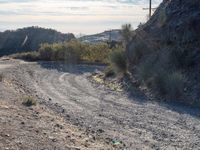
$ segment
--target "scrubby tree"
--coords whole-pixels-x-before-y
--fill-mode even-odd
[[[130,41],[132,37],[132,34],[133,30],[131,24],[125,24],[123,25],[122,26],[121,33],[125,46],[127,46],[127,45]]]

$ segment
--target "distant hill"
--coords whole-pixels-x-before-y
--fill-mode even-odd
[[[79,38],[80,41],[88,43],[96,43],[105,42],[110,40],[110,36],[111,37],[111,41],[121,41],[122,37],[121,39],[120,30],[118,29],[114,29],[116,30],[105,31],[101,33],[90,35],[83,36]]]
[[[31,51],[36,50],[38,49],[40,44],[43,43],[50,43],[59,42],[68,41],[75,38],[75,36],[71,33],[65,34],[55,31],[57,30],[48,29],[37,27],[26,27],[28,28],[24,28],[16,30],[8,30],[4,32],[0,32],[0,56],[5,55],[12,54],[18,52]]]

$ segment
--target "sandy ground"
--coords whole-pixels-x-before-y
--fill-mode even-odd
[[[200,145],[200,110],[184,106],[180,106],[176,104],[171,104],[151,102],[144,96],[136,94],[130,97],[127,93],[112,91],[105,86],[92,83],[88,77],[94,72],[101,69],[103,67],[83,65],[70,66],[65,64],[59,63],[37,62],[39,63],[26,63],[22,61],[14,60],[4,60],[0,62],[0,72],[5,77],[1,85],[1,97],[0,114],[1,118],[0,123],[0,147],[6,147],[13,146],[13,149],[46,149],[69,149],[75,147],[82,149],[126,149],[130,150],[139,149],[199,149]],[[23,107],[17,97],[25,95],[30,95],[36,98],[39,104],[36,107],[30,108]],[[69,141],[72,137],[76,142]],[[24,119],[24,123],[19,123]],[[47,134],[43,134],[46,130]],[[69,134],[71,138],[67,138]]]

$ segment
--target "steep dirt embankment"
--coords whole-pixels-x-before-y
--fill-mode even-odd
[[[165,70],[164,74],[177,71],[182,73],[185,77],[186,80],[184,90],[186,97],[191,100],[191,103],[195,102],[199,103],[200,92],[200,80],[199,71],[200,66],[199,62],[200,56],[200,27],[200,0],[164,0],[153,15],[148,22],[137,29],[134,36],[127,49],[129,66],[132,73],[136,71],[134,70],[141,69],[141,65],[144,69],[144,63],[147,62],[152,65],[151,67],[160,72],[164,69]]]

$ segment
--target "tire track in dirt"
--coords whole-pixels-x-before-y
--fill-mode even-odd
[[[38,65],[34,66],[28,66],[37,71],[35,80],[39,80],[35,85],[37,90],[45,96],[52,98],[52,103],[57,103],[61,105],[65,108],[68,114],[72,113],[76,118],[81,119],[86,127],[90,127],[95,130],[101,129],[106,132],[102,133],[103,136],[107,135],[113,139],[118,139],[123,141],[128,149],[163,149],[174,147],[181,149],[198,149],[200,146],[200,119],[197,117],[186,112],[182,106],[177,106],[180,111],[175,111],[174,109],[170,109],[171,106],[177,108],[173,105],[167,106],[156,103],[148,102],[137,102],[132,100],[125,94],[108,91],[100,87],[98,88],[94,86],[87,80],[87,74],[92,72],[90,71],[85,71],[86,66],[80,66],[72,71],[66,70],[59,71],[56,69],[50,69],[52,70],[45,69]],[[200,112],[196,110],[196,114],[200,114]]]

